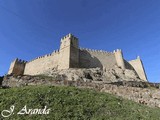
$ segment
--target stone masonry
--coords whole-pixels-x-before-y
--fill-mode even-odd
[[[60,48],[60,49],[53,52],[53,53],[42,56],[28,62],[17,59],[12,62],[10,66],[10,68],[8,74],[23,75],[35,75],[42,74],[49,70],[59,70],[73,68],[99,68],[103,70],[112,68],[116,65],[121,68],[124,69],[134,70],[136,72],[140,79],[147,81],[147,79],[143,64],[140,58],[138,57],[137,59],[130,61],[126,61],[123,57],[123,55],[122,50],[117,49],[112,52],[109,52],[101,50],[95,50],[79,48],[79,43],[77,38],[71,34],[67,35],[61,39]]]

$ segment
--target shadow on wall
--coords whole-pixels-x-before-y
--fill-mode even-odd
[[[82,52],[80,49],[80,68],[94,68],[98,67],[102,69],[103,69],[103,66],[97,57],[93,56],[91,56],[91,54],[87,51],[83,50]]]
[[[135,69],[133,67],[130,63],[128,63],[126,60],[124,60],[125,66],[126,69],[133,70],[136,72],[137,75],[139,76]],[[140,77],[139,78],[140,78]]]
[[[2,86],[3,77],[0,77],[0,86]]]
[[[134,69],[130,63],[129,63],[125,60],[124,59],[125,67],[125,68],[130,70],[134,70]]]

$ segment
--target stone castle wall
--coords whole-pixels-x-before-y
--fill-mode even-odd
[[[147,77],[145,72],[143,64],[139,57],[137,59],[129,61],[130,64],[132,65],[134,69],[137,73],[139,77],[143,80],[147,81]]]
[[[114,53],[104,51],[100,50],[96,50],[84,49],[80,49],[80,68],[94,68],[98,67],[102,69],[105,68],[109,68],[113,67],[116,63],[116,61]]]
[[[57,70],[72,68],[94,68],[98,67],[102,69],[111,68],[116,65],[117,65],[123,69],[130,69],[135,70],[141,79],[146,80],[148,80],[147,79],[143,65],[141,60],[139,59],[133,60],[129,62],[128,62],[123,58],[123,54],[121,50],[117,49],[116,51],[112,52],[108,52],[100,50],[83,49],[79,49],[79,47],[78,38],[77,38],[71,34],[67,35],[61,39],[60,49],[54,53],[39,57],[27,63],[22,61],[18,60],[12,62],[8,74],[12,74],[11,73],[19,75],[19,74],[32,75],[42,74],[46,71],[56,69]]]
[[[79,66],[79,47],[78,38],[77,38],[71,34],[66,35],[65,37],[61,38],[60,53],[59,60],[59,64],[58,69],[63,69],[74,68],[78,68]]]
[[[31,61],[27,63],[26,64],[24,72],[25,75],[32,75],[43,74],[44,71],[51,69],[51,70],[57,68],[58,64],[59,56],[59,51],[57,51],[51,54],[46,55],[41,57],[38,57],[38,58]]]
[[[105,68],[110,68],[116,65],[116,61],[114,53],[110,53],[110,52],[94,50],[84,49],[79,49],[79,67],[82,68],[94,68],[98,67],[102,69]],[[48,70],[57,69],[60,63],[61,65],[62,63],[60,61],[61,58],[63,54],[62,54],[58,51],[52,54],[45,55],[41,57],[39,57],[27,63],[26,64],[24,72],[25,75],[32,75],[43,74],[45,70],[46,71]]]
[[[8,73],[9,74],[23,75],[25,66],[26,65],[26,61],[24,61],[20,59],[16,59],[12,62],[11,63]]]
[[[118,65],[118,63],[116,57],[115,52],[108,52],[100,50],[94,50],[82,48],[77,50],[79,51],[79,66],[76,68],[95,68],[97,67],[102,69],[107,68],[107,69],[112,68],[116,65]],[[33,75],[42,74],[46,71],[56,69],[61,65],[59,64],[63,64],[62,57],[63,58],[64,58],[63,60],[65,60],[64,55],[66,54],[63,54],[58,51],[41,57],[39,57],[27,63],[26,64],[24,72],[25,75]],[[140,79],[147,81],[147,79],[143,66],[142,62],[140,59],[137,59],[127,62],[125,59],[123,63],[126,69],[135,70],[138,75]],[[122,60],[119,62],[122,63]],[[13,67],[12,63],[11,66],[12,67]],[[123,66],[122,68],[124,69]],[[72,57],[73,59],[73,56]],[[69,58],[68,59],[69,61]]]
[[[127,68],[125,66],[125,64],[122,51],[119,49],[115,50],[114,52],[117,63],[117,65],[121,67],[123,69]]]

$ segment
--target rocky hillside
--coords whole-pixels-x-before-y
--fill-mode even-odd
[[[64,70],[50,70],[46,71],[43,73],[41,74],[48,76],[54,77],[54,78],[58,77],[57,79],[63,79],[71,81],[85,81],[83,82],[90,81],[101,81],[109,83],[111,82],[122,81],[141,81],[135,71],[127,69],[122,69],[119,67],[115,65],[114,67],[110,69],[106,69],[102,70],[99,68],[82,69],[76,69],[72,68]],[[61,75],[61,78],[58,78],[60,77]]]
[[[55,81],[59,81],[61,83],[65,84],[65,81],[67,81],[71,83],[91,83],[95,82],[104,83],[111,83],[120,82],[131,81],[140,82],[144,82],[144,80],[139,79],[138,75],[134,72],[136,71],[126,69],[124,70],[117,66],[116,66],[111,69],[108,69],[102,70],[99,68],[81,69],[74,69],[58,70],[50,70],[46,71],[41,74],[34,76],[24,75],[26,76],[20,76],[8,75],[4,77],[3,86],[10,87],[16,87],[30,85],[45,85],[43,84],[50,85],[55,84]]]
[[[87,88],[94,89],[98,91],[114,94],[133,101],[153,107],[160,107],[160,92],[159,90],[160,84],[156,84],[145,82],[144,81],[137,78],[135,74],[132,78],[128,78],[128,81],[124,80],[122,80],[128,77],[125,76],[120,76],[116,71],[112,76],[119,76],[113,79],[105,78],[105,72],[103,72],[99,69],[82,69],[84,70],[76,69],[68,69],[70,70],[54,71],[52,73],[48,73],[44,75],[30,76],[15,76],[9,75],[4,77],[2,84],[4,88],[9,87],[20,87],[36,85],[40,85],[59,86],[72,86],[80,88]],[[124,78],[122,79],[122,77],[126,77]]]

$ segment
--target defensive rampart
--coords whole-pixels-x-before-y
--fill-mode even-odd
[[[8,73],[9,74],[22,75],[24,74],[25,64],[26,66],[27,61],[22,60],[17,58],[18,59],[16,59],[12,62],[11,63]]]
[[[132,65],[134,69],[137,73],[139,77],[143,80],[147,81],[147,78],[143,64],[140,58],[138,56],[137,59],[129,61],[130,64]]]
[[[109,68],[113,67],[116,63],[116,61],[114,53],[104,51],[100,50],[94,50],[81,48],[80,51],[80,68],[93,68],[98,67],[102,69],[105,68]]]
[[[41,74],[45,71],[51,69],[49,70],[56,69],[58,66],[59,52],[58,50],[52,53],[53,54],[48,54],[44,56],[39,57],[27,63],[26,64],[25,71],[24,69],[24,74],[28,75],[32,75]]]
[[[116,65],[124,70],[127,69],[135,70],[137,73],[140,79],[147,80],[147,79],[143,65],[141,60],[139,59],[134,60],[130,61],[129,62],[124,59],[123,55],[122,50],[118,49],[113,51],[114,52],[108,52],[101,50],[93,50],[89,49],[79,48],[79,43],[78,38],[71,34],[67,35],[61,39],[60,49],[56,51],[55,50],[52,54],[48,54],[37,58],[29,62],[24,61],[16,59],[16,60],[12,62],[8,73],[9,74],[23,75],[21,74],[29,75],[33,75],[42,74],[46,71],[56,69],[54,70],[59,70],[73,68],[94,68],[98,67],[102,69],[111,68],[115,65]]]

